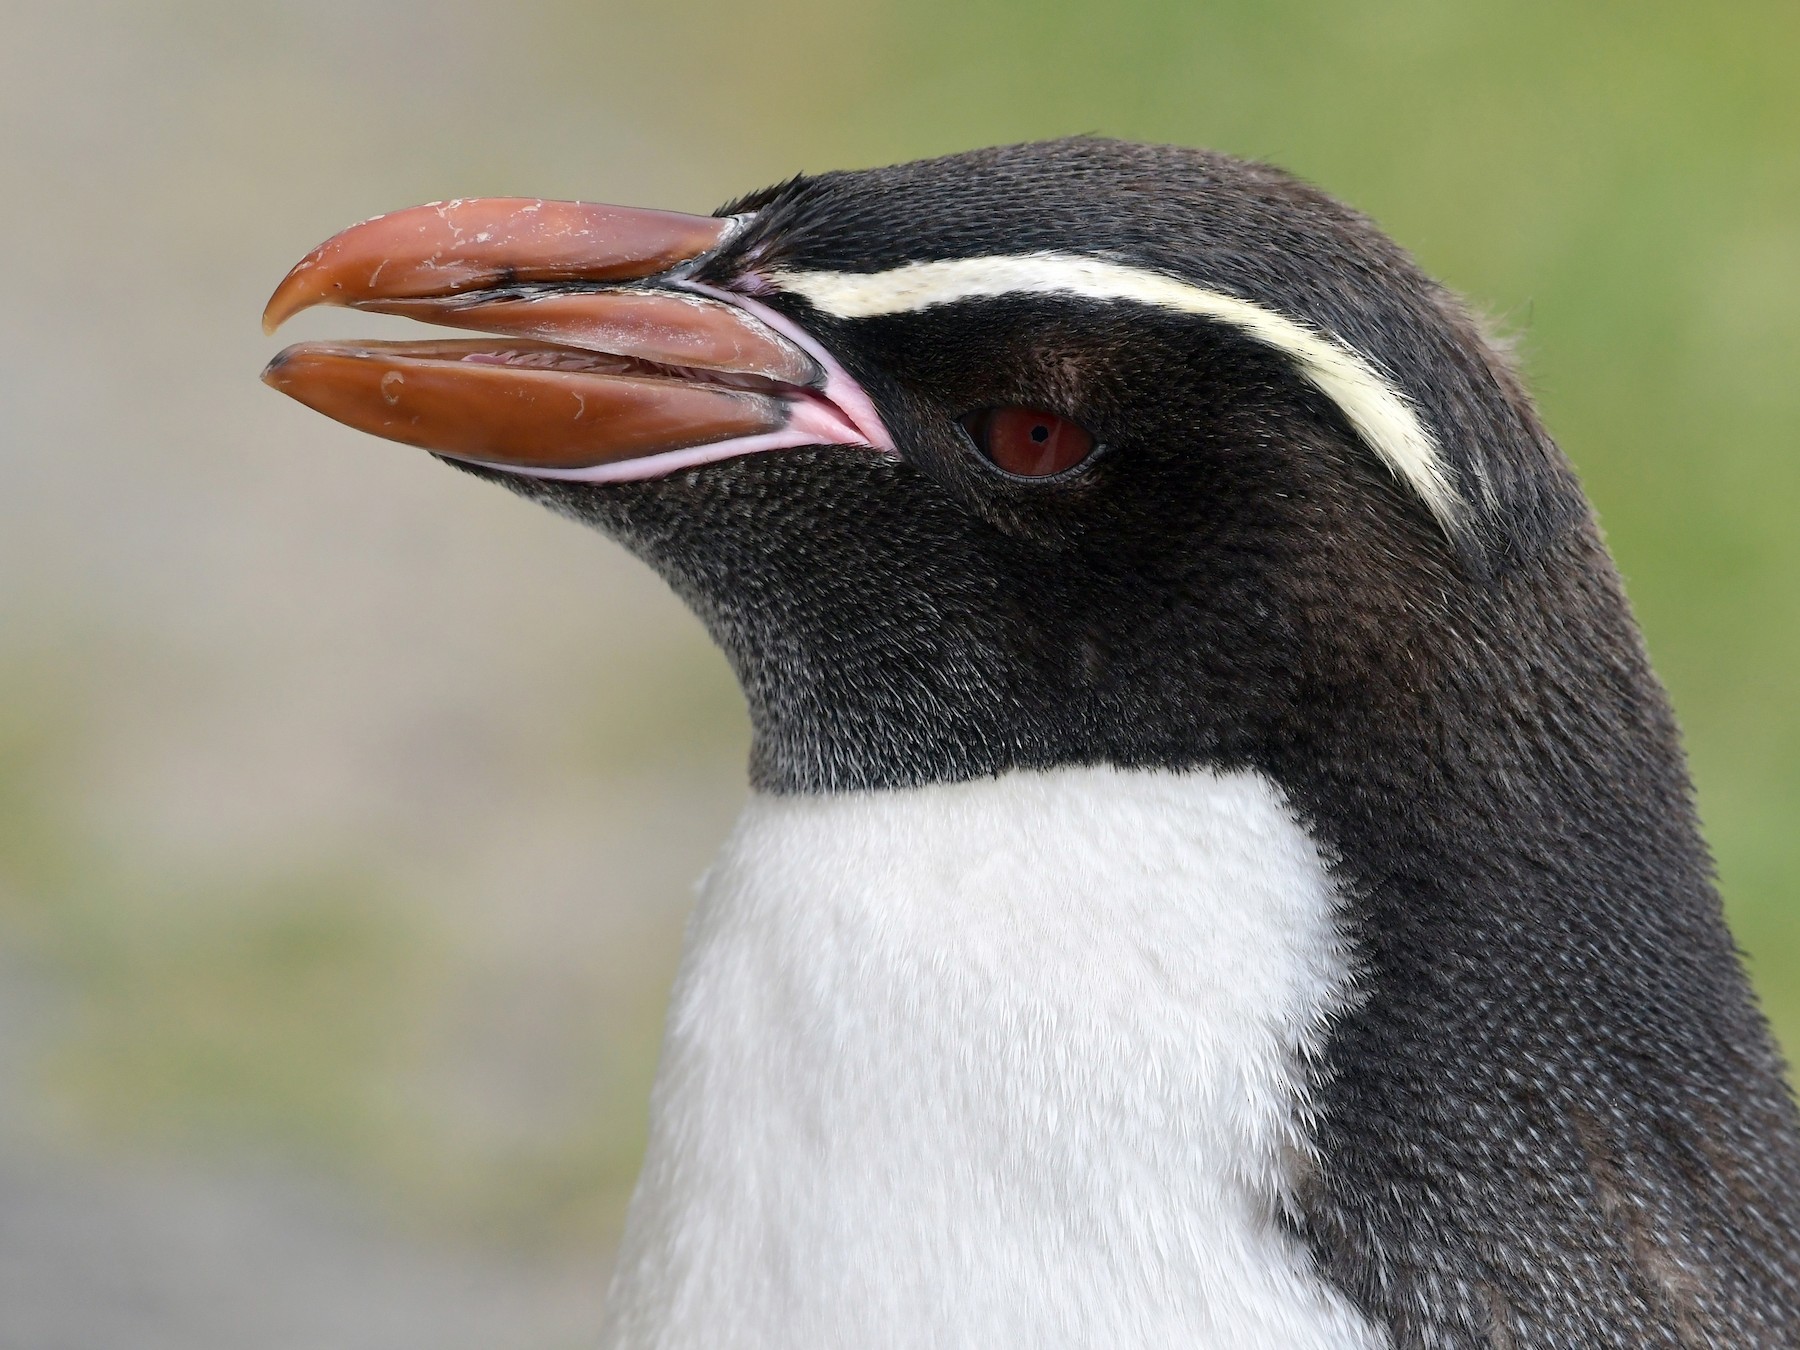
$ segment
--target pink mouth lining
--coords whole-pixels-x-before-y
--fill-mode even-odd
[[[860,443],[888,454],[896,454],[896,448],[871,399],[828,350],[803,328],[759,300],[745,294],[695,283],[685,283],[684,287],[746,311],[806,351],[827,374],[823,397],[840,410],[847,421],[861,435]]]

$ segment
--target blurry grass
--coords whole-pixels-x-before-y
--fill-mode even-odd
[[[521,1249],[612,1239],[642,1151],[644,1112],[660,1025],[660,986],[627,990],[625,1008],[571,1007],[573,1103],[542,1129],[496,1133],[447,1105],[434,1080],[460,1050],[446,1035],[445,1005],[455,1002],[469,957],[448,945],[445,931],[370,865],[307,863],[248,876],[209,876],[203,867],[115,857],[83,818],[80,788],[93,721],[78,672],[96,665],[45,660],[28,669],[0,669],[0,949],[51,987],[52,1026],[38,1029],[38,1071],[51,1127],[67,1142],[303,1163],[354,1182],[401,1220]],[[654,948],[654,935],[635,943],[641,958]]]
[[[216,882],[204,892],[159,905],[153,895],[128,904],[103,887],[86,891],[84,904],[64,904],[55,936],[58,973],[80,996],[74,1025],[50,1063],[52,1089],[79,1103],[85,1121],[102,1132],[231,1145],[247,1139],[280,1138],[290,1150],[327,1160],[353,1155],[395,1131],[398,1113],[382,1089],[404,1060],[408,1005],[416,1000],[425,962],[420,942],[371,877],[347,872],[271,877],[237,885]]]

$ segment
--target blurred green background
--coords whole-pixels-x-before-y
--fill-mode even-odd
[[[614,546],[404,450],[355,436],[261,389],[260,303],[291,261],[337,227],[384,209],[454,194],[574,196],[701,210],[777,177],[1082,130],[1214,146],[1283,163],[1361,207],[1514,335],[1551,425],[1587,481],[1683,719],[1730,913],[1780,1035],[1800,1039],[1800,109],[1800,7],[1781,1],[1701,5],[942,0],[857,4],[307,3],[13,3],[0,53],[3,275],[0,293],[0,1249],[0,1346],[550,1346],[592,1339],[605,1267],[637,1160],[661,1010],[690,889],[740,800],[745,726],[726,668],[676,602]],[[343,332],[343,315],[306,315],[283,340]]]

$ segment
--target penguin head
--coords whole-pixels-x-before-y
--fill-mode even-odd
[[[756,726],[753,778],[776,788],[879,786],[1071,763],[1255,763],[1321,702],[1375,717],[1385,694],[1418,682],[1429,638],[1479,588],[1586,512],[1579,493],[1503,356],[1462,308],[1365,219],[1280,171],[1214,154],[1081,138],[797,179],[732,203],[711,220],[623,212],[549,232],[534,221],[567,204],[447,203],[365,223],[323,246],[278,290],[270,315],[329,300],[530,338],[523,343],[302,346],[276,358],[269,381],[341,420],[426,447],[615,536],[655,567],[704,619],[740,674]],[[561,405],[544,410],[546,381],[558,400],[621,400],[616,417],[571,439]],[[737,353],[694,362],[696,332]]]

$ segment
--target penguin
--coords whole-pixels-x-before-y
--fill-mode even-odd
[[[1368,219],[1280,169],[1204,151],[1084,137],[792,179],[703,216],[529,199],[466,199],[393,213],[335,235],[282,281],[265,323],[321,302],[406,315],[478,334],[444,341],[302,343],[271,362],[268,383],[348,425],[420,447],[611,536],[658,571],[701,619],[737,673],[753,724],[749,802],[699,891],[669,1009],[646,1152],[607,1306],[610,1347],[1756,1347],[1800,1344],[1800,1130],[1782,1064],[1723,920],[1675,723],[1585,496],[1502,345]]]

